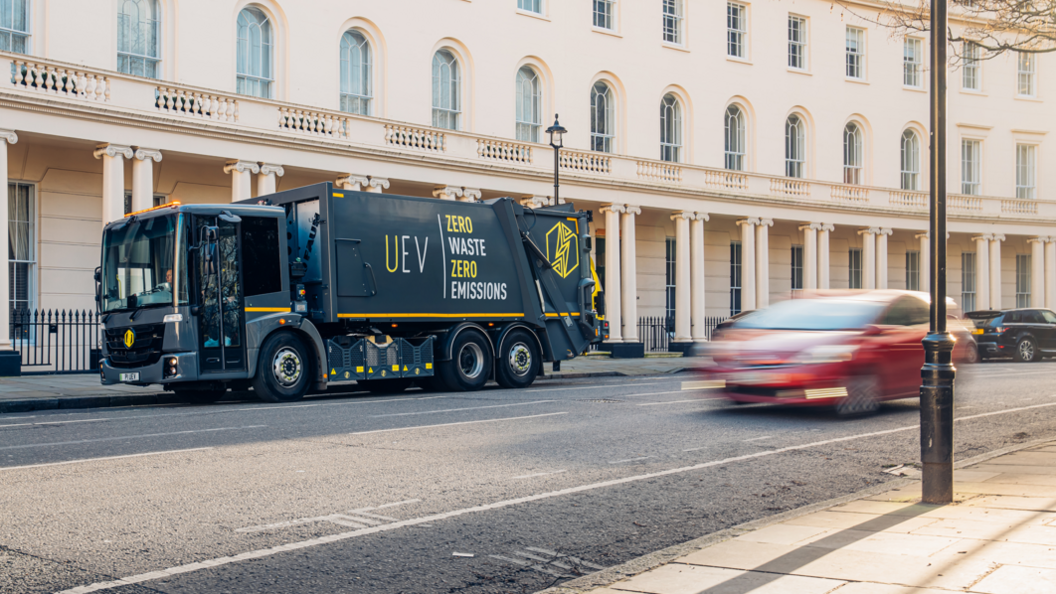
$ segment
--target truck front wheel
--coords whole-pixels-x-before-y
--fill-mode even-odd
[[[489,366],[491,362],[490,347],[486,338],[480,333],[474,330],[465,330],[455,338],[451,351],[452,359],[438,364],[440,379],[446,389],[453,391],[475,391],[484,387],[487,382],[489,374]]]
[[[269,337],[262,346],[256,374],[252,382],[254,391],[260,399],[269,402],[292,402],[302,399],[308,390],[312,367],[305,344],[296,336],[288,332],[280,332]]]
[[[504,339],[496,366],[496,380],[503,388],[524,388],[531,385],[537,377],[541,363],[540,355],[533,337],[526,330],[513,330]]]

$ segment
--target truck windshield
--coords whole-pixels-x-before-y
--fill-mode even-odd
[[[106,230],[103,239],[102,288],[101,311],[106,312],[162,305],[180,305],[188,303],[187,278],[185,250],[177,250],[177,245],[185,243],[183,218],[170,215],[133,220],[123,227]],[[174,285],[179,299],[174,299]]]

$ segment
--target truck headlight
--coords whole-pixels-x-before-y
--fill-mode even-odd
[[[852,360],[859,347],[856,345],[821,345],[809,348],[796,355],[793,359],[794,362],[800,364],[811,364],[834,363],[844,362]]]

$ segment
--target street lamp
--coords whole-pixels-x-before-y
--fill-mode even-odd
[[[946,309],[946,221],[947,99],[947,29],[948,11],[947,0],[931,0],[931,37],[930,145],[930,273],[931,316],[929,335],[924,339],[925,363],[921,371],[922,383],[920,391],[922,482],[922,501],[931,504],[948,504],[953,502],[953,415],[955,368],[951,361],[955,338],[947,332]]]
[[[561,126],[558,120],[559,116],[555,113],[555,123],[545,131],[550,137],[549,145],[554,149],[554,205],[560,204],[559,195],[559,157],[560,149],[563,148],[563,136],[568,130]]]

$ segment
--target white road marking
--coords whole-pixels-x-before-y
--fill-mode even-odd
[[[682,382],[682,391],[691,390],[720,389],[725,387],[725,380],[702,380],[700,381],[686,381]]]
[[[605,568],[585,561],[578,558],[566,555],[556,552],[544,549],[533,547],[524,547],[528,550],[538,552],[558,558],[566,558],[578,564],[598,570],[604,569]]]
[[[506,404],[446,409],[427,411],[421,411],[397,413],[388,413],[384,414],[370,415],[370,418],[379,418],[405,416],[428,414],[433,414],[464,411],[507,407],[531,405],[536,404],[558,402],[555,400],[543,400],[541,401],[536,401],[517,403],[510,403]]]
[[[4,424],[0,425],[0,428],[7,427],[34,426],[56,425],[61,424],[105,421],[110,419],[102,419],[69,420],[65,421],[45,421],[29,423],[11,424]]]
[[[563,473],[568,471],[566,468],[561,470],[524,475],[512,477],[514,479],[524,479]]]
[[[351,513],[355,513],[367,511],[372,511],[394,507],[414,503],[420,502],[420,499],[411,499],[392,503],[385,504],[373,507],[359,508],[350,512]]]
[[[758,441],[763,440],[770,439],[774,436],[765,435],[767,436],[763,436],[742,440],[746,442]]]
[[[688,452],[697,451],[705,449],[705,447],[695,447],[697,448],[692,448],[681,450],[684,452]]]
[[[610,461],[609,464],[617,464],[629,462],[645,460],[647,459],[656,458],[656,456],[643,456],[645,457],[640,457],[629,459],[620,460],[614,461]]]
[[[568,412],[557,412],[555,413],[548,413],[516,417],[457,422],[429,425],[394,428],[390,429],[372,430],[350,433],[344,435],[360,435],[410,430],[435,428],[471,424],[519,420],[537,418],[568,414]]]
[[[214,449],[211,447],[201,447],[197,448],[163,451],[105,457],[83,459],[59,462],[9,467],[0,467],[0,471],[28,469],[89,462],[113,460],[157,455],[209,450]]]
[[[803,450],[831,444],[909,431],[919,429],[919,424],[897,428],[847,436],[759,452],[670,469],[582,485],[544,493],[499,501],[398,522],[341,533],[220,558],[173,567],[159,571],[131,576],[108,582],[99,582],[62,591],[57,594],[85,594],[158,579],[208,568],[272,556],[280,553],[305,549],[368,535],[392,531],[411,526],[418,526],[470,514],[480,513],[548,499],[690,472],[723,465],[779,455],[786,452]],[[1056,402],[955,419],[959,421],[1056,405]]]
[[[642,403],[638,403],[637,406],[651,406],[671,404],[692,402],[701,403],[703,400],[696,398],[690,399],[670,401],[656,402]]]
[[[349,515],[343,514],[333,514],[322,516],[303,518],[280,522],[236,529],[236,533],[251,533],[296,526],[310,523],[327,522],[348,527],[361,528],[384,524],[376,520],[362,517],[367,516],[371,518],[376,518],[392,522],[398,521],[399,519],[367,513],[371,511],[403,505],[420,501],[419,498],[372,507],[361,508],[348,512]]]
[[[260,428],[264,428],[268,425],[255,425],[253,426],[227,427],[197,430],[187,430],[174,432],[126,436],[99,438],[61,442],[57,442],[38,444],[26,444],[10,446],[1,446],[0,450],[26,449],[40,447],[74,445],[90,443],[159,437],[223,431],[228,430],[240,430]]]

